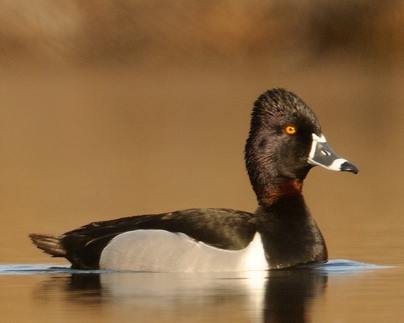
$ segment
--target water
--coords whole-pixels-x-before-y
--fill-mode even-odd
[[[108,322],[112,321],[135,322],[256,322],[335,322],[360,321],[373,322],[382,317],[389,323],[404,313],[404,309],[395,306],[404,298],[404,291],[396,285],[403,272],[398,268],[390,266],[381,266],[345,260],[332,260],[326,264],[282,271],[266,272],[200,274],[148,273],[73,270],[63,266],[44,264],[12,264],[0,266],[0,299],[3,310],[2,315],[3,321],[25,320],[33,322],[47,321],[70,322]],[[18,296],[19,302],[14,301]],[[363,298],[365,292],[367,297]]]
[[[404,228],[402,196],[403,158],[402,132],[404,99],[400,86],[403,73],[399,69],[388,77],[390,87],[379,89],[380,76],[364,67],[330,64],[326,69],[313,66],[308,70],[290,73],[281,81],[261,73],[259,68],[227,75],[225,71],[195,71],[192,81],[180,73],[176,75],[177,83],[171,83],[167,74],[146,74],[136,71],[117,71],[64,73],[60,80],[51,73],[13,75],[1,75],[6,95],[0,97],[2,159],[1,212],[2,229],[0,237],[0,310],[2,322],[338,322],[399,322],[404,315]],[[135,214],[154,213],[194,207],[230,207],[245,210],[254,210],[256,203],[245,173],[242,154],[252,100],[263,88],[284,83],[308,101],[319,116],[328,140],[340,154],[358,164],[361,170],[360,175],[338,174],[316,169],[310,173],[304,189],[307,202],[324,235],[332,259],[342,258],[350,261],[334,260],[325,266],[277,272],[233,275],[124,273],[71,271],[65,262],[50,258],[33,247],[27,236],[29,232],[60,233],[93,221]],[[335,87],[316,89],[328,78],[335,79]],[[281,68],[275,75],[284,75]]]
[[[404,237],[402,169],[403,152],[402,133],[404,99],[400,86],[403,74],[398,67],[391,75],[383,74],[390,87],[379,89],[380,75],[366,66],[332,64],[323,67],[313,66],[300,72],[272,68],[270,77],[257,67],[247,71],[241,68],[228,74],[225,70],[195,71],[193,80],[180,73],[176,74],[176,83],[171,82],[170,74],[133,71],[66,72],[59,78],[52,73],[4,74],[0,78],[5,95],[0,97],[2,162],[0,255],[0,313],[2,322],[348,322],[400,322],[404,314]],[[243,165],[242,153],[252,101],[263,88],[283,84],[299,93],[317,112],[330,144],[342,155],[360,166],[360,175],[338,174],[315,168],[310,174],[304,188],[306,200],[325,237],[331,258],[351,259],[347,261],[335,260],[326,265],[313,268],[247,275],[152,274],[148,273],[72,272],[65,262],[50,258],[33,247],[27,236],[30,232],[57,234],[93,221],[135,214],[154,213],[196,207],[228,207],[254,211],[256,204]],[[334,87],[321,87],[327,79],[334,79]],[[282,82],[275,75],[285,75]]]
[[[233,1],[183,1],[176,4],[122,0],[113,2],[82,4],[44,1],[30,5],[27,1],[1,3],[0,28],[0,322],[176,322],[308,322],[331,323],[360,322],[404,322],[404,140],[404,82],[402,5],[398,2],[362,1],[301,2],[260,0],[238,5]],[[331,261],[325,265],[281,271],[232,274],[167,274],[72,271],[65,261],[49,257],[33,247],[28,237],[29,233],[59,234],[90,222],[138,214],[148,214],[200,207],[221,207],[255,211],[257,204],[244,168],[243,152],[252,104],[259,94],[271,87],[284,87],[295,92],[314,109],[332,148],[361,168],[359,175],[331,173],[321,169],[312,170],[304,185],[305,199],[326,240]]]

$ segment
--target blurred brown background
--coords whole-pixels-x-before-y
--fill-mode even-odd
[[[92,221],[136,214],[160,212],[193,207],[226,207],[253,211],[257,205],[244,169],[243,153],[252,103],[261,92],[271,87],[285,87],[297,93],[316,111],[331,145],[342,155],[357,164],[361,170],[358,176],[331,173],[318,169],[313,170],[306,183],[305,192],[308,203],[327,240],[332,258],[345,258],[382,263],[396,263],[404,244],[403,193],[403,157],[404,6],[404,1],[260,1],[152,1],[128,0],[106,1],[13,1],[0,2],[0,229],[0,262],[54,262],[30,245],[27,234],[31,232],[60,233]]]

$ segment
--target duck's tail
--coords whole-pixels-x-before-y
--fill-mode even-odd
[[[40,249],[46,253],[54,257],[65,257],[66,255],[66,251],[60,242],[60,238],[54,236],[41,234],[30,234],[29,236],[33,243]]]

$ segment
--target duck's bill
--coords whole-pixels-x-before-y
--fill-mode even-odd
[[[344,171],[351,172],[355,174],[359,172],[358,168],[353,164],[347,160],[337,155],[334,151],[328,144],[324,136],[323,135],[320,137],[315,134],[312,134],[313,138],[311,149],[308,160],[308,163],[312,165],[317,165],[333,171]]]

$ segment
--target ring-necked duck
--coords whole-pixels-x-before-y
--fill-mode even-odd
[[[245,161],[251,183],[256,194],[259,206],[255,213],[229,209],[191,209],[161,214],[136,216],[92,223],[58,236],[31,234],[30,238],[36,246],[54,257],[65,257],[71,262],[73,268],[92,269],[100,268],[120,270],[149,271],[229,271],[277,269],[303,264],[327,261],[327,250],[322,234],[306,207],[302,193],[303,181],[311,168],[316,165],[335,171],[348,171],[356,174],[358,170],[353,164],[338,156],[328,145],[316,117],[310,108],[296,95],[283,89],[273,89],[262,94],[256,101],[253,107],[250,130],[245,149]]]

